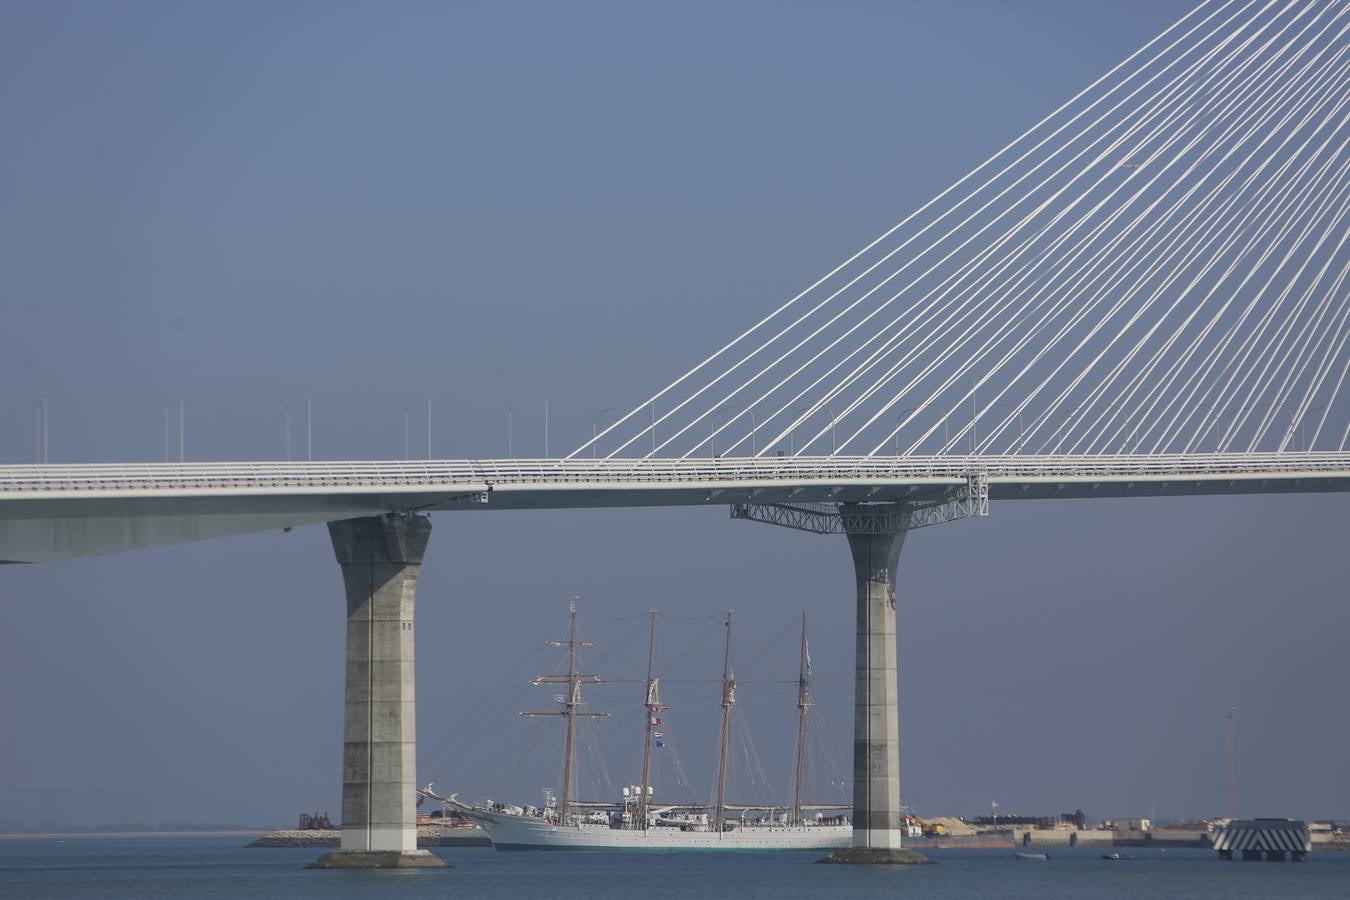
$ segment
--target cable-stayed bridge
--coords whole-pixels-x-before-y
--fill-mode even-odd
[[[913,213],[560,459],[319,463],[219,463],[0,467],[0,561],[42,561],[328,521],[349,595],[347,737],[342,863],[413,862],[412,614],[416,576],[431,529],[425,511],[705,504],[728,506],[737,517],[848,537],[857,570],[858,634],[854,826],[858,857],[883,861],[900,859],[895,664],[895,575],[904,534],[916,527],[988,512],[990,500],[1343,490],[1350,488],[1350,291],[1346,225],[1350,86],[1350,5],[1342,0],[1218,0],[1202,4]]]
[[[447,461],[0,466],[0,558],[7,562],[40,562],[388,513],[653,506],[834,504],[898,501],[927,505],[965,493],[972,484],[981,485],[987,500],[1012,500],[1342,491],[1350,490],[1350,452],[1039,456],[1015,455],[868,457],[746,457],[666,459],[516,459]]]

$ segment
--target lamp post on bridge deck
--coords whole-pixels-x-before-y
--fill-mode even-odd
[[[592,425],[592,439],[591,443],[592,459],[597,458],[597,450],[596,450],[599,420],[607,413],[612,412],[616,409],[611,406],[602,409],[593,416]]]

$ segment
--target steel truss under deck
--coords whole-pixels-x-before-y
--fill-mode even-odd
[[[945,491],[933,498],[894,503],[819,503],[731,504],[730,518],[754,521],[819,534],[892,534],[970,517],[983,517],[989,515],[989,489],[987,471],[968,473],[964,486],[954,491]]]

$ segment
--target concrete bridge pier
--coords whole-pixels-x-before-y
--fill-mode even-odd
[[[447,864],[434,854],[417,848],[416,822],[414,610],[416,584],[432,525],[425,516],[393,514],[344,520],[329,524],[334,550],[343,574],[347,603],[347,622],[341,847],[310,864],[310,868],[380,868],[443,867]]]
[[[840,514],[854,562],[857,596],[853,786],[853,845],[838,851],[820,862],[875,864],[906,864],[932,862],[919,853],[902,847],[902,820],[899,783],[898,703],[895,579],[899,557],[910,520],[910,508],[900,503],[841,505]]]

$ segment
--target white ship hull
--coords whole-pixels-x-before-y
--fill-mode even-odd
[[[758,850],[827,850],[850,846],[852,839],[852,825],[749,825],[726,831],[687,831],[674,827],[653,827],[645,830],[612,828],[601,824],[574,823],[559,826],[540,817],[487,812],[460,806],[461,812],[479,824],[498,850],[701,850],[705,851]]]

